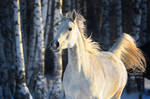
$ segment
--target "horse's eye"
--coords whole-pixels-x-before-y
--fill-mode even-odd
[[[71,31],[72,29],[70,26],[68,30]]]

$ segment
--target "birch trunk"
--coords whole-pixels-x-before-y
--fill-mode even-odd
[[[62,59],[61,58],[62,56],[59,52],[59,54],[54,52],[55,56],[55,60],[54,61],[58,63],[55,63],[54,72],[55,74],[54,79],[53,83],[54,81],[51,95],[52,97],[50,98],[54,99],[52,98],[57,99],[64,96],[61,95],[62,89],[62,84],[61,86],[62,81],[61,83],[62,73],[62,62],[61,64]],[[55,3],[54,9],[55,7],[54,14],[54,18],[53,22],[54,20],[53,24],[54,28],[52,29],[54,29],[53,34],[54,32],[53,37],[55,37],[57,33],[57,30],[59,22],[62,18],[62,0],[55,0],[55,1],[54,5]]]
[[[24,56],[23,50],[22,39],[21,28],[20,24],[21,26],[20,21],[20,9],[19,0],[15,0],[13,1],[13,5],[14,9],[13,7],[14,14],[13,19],[14,17],[14,28],[15,38],[16,54],[16,67],[17,71],[16,76],[16,89],[15,98],[18,99],[32,99],[32,97],[29,91],[27,85],[26,87],[25,76],[25,71]]]
[[[65,7],[64,8],[64,12],[66,13],[70,11],[71,9],[71,4],[72,0],[64,0],[64,2],[63,2]]]
[[[83,9],[83,13],[86,18],[87,16],[87,1],[85,0],[83,2],[84,4]]]
[[[71,7],[72,12],[76,7],[76,5],[75,0],[69,0],[71,1],[71,6],[70,4]]]
[[[52,13],[51,8],[52,10],[52,1],[51,0],[47,0],[49,1],[46,3],[48,3],[46,15],[46,22],[44,27],[42,28],[44,28],[44,32],[45,44],[45,49],[48,45],[48,39],[49,41],[48,37],[52,34],[50,34],[51,27],[52,29],[51,25]]]
[[[55,60],[54,65],[55,65],[54,74],[54,78],[52,90],[51,97],[53,99],[63,99],[64,98],[64,94],[62,88],[62,80],[61,82],[62,76],[62,52],[61,51],[57,53],[54,53]]]
[[[117,37],[120,37],[121,36],[123,32],[122,27],[122,6],[121,1],[123,0],[115,0],[115,5],[116,3],[115,8],[116,17],[115,15],[116,18],[116,29]]]
[[[27,74],[27,84],[29,87],[32,92],[31,88],[32,90],[31,83],[31,78],[33,74],[32,68],[33,70],[34,61],[35,57],[33,56],[35,56],[36,46],[36,39],[37,35],[34,29],[34,27],[35,25],[38,26],[35,24],[34,23],[34,22],[31,23],[33,24],[30,24],[31,29],[32,28],[29,32],[30,32],[29,35],[30,33],[28,40],[28,50],[27,48],[28,52],[27,58],[28,60],[27,61],[27,65],[26,69],[28,69],[25,71],[29,72]],[[27,5],[31,8],[29,9],[32,9],[33,12],[32,5],[33,7],[34,5],[34,1],[30,1],[31,4]],[[32,17],[31,18],[29,21],[33,21],[33,17],[34,17],[34,13],[32,12],[30,12]]]
[[[47,3],[51,0],[41,0],[41,5],[42,11],[41,9],[42,15],[42,20],[43,28],[45,28],[46,24],[47,14],[48,10],[47,12],[49,5],[49,3]],[[45,31],[44,30],[44,32],[45,32]]]
[[[4,49],[3,44],[4,46],[4,41],[1,34],[1,23],[0,25],[0,49],[1,47],[0,54],[0,75],[5,75],[6,73],[5,74],[6,70],[4,69],[5,67],[5,63],[6,59],[5,61]],[[0,91],[0,99],[4,99],[4,93],[3,95],[4,91],[3,93],[3,87],[4,87],[6,82],[4,81],[6,80],[5,77],[1,77]],[[10,96],[9,98],[11,98]]]
[[[24,58],[25,66],[27,66],[27,43],[28,39],[27,36],[28,38],[27,31],[27,20],[28,22],[27,17],[27,1],[25,0],[21,0],[20,3],[20,11],[21,17],[20,15],[21,19],[20,22],[21,20],[21,26],[22,36],[23,46]]]
[[[34,42],[35,44],[35,51],[34,49],[32,55],[34,55],[34,62],[32,64],[32,68],[31,70],[33,73],[30,79],[30,82],[29,87],[31,88],[33,95],[35,99],[46,99],[46,79],[44,77],[44,60],[45,52],[44,39],[44,35],[42,21],[41,5],[41,1],[39,0],[34,0],[33,18],[33,33],[35,36],[36,42]]]
[[[147,41],[148,40],[147,29],[147,12],[148,14],[147,9],[147,2],[148,4],[147,0],[142,0],[142,14],[141,25],[141,29],[140,38],[141,36],[140,41],[140,45],[144,45]]]
[[[110,44],[110,40],[109,42],[110,38],[110,15],[109,17],[110,13],[110,0],[103,0],[103,4],[102,2],[103,6],[103,10],[104,8],[103,12],[103,16],[102,29],[101,29],[104,36],[104,42],[105,44],[104,45],[106,49],[108,49]]]
[[[133,24],[132,32],[136,41],[140,40],[139,39],[140,29],[141,25],[142,11],[141,6],[142,0],[136,0],[134,10]]]

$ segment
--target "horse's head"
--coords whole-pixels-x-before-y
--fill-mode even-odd
[[[52,49],[57,51],[60,50],[68,48],[72,48],[75,44],[77,40],[77,38],[79,31],[78,27],[75,20],[76,20],[76,12],[71,12],[73,13],[70,13],[69,17],[65,17],[64,20],[63,18],[58,27],[56,38],[55,36],[54,39],[51,41],[50,46]]]

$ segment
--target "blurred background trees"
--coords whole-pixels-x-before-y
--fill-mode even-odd
[[[0,99],[39,99],[56,99],[63,96],[61,85],[62,72],[65,68],[67,61],[67,51],[63,51],[63,70],[60,60],[59,62],[61,53],[53,53],[48,46],[50,41],[55,35],[57,31],[57,27],[62,16],[64,14],[75,9],[76,11],[80,13],[84,16],[86,20],[85,24],[87,28],[86,32],[88,36],[92,35],[92,38],[100,44],[102,49],[107,50],[111,47],[120,35],[124,32],[131,34],[136,40],[139,47],[141,47],[145,53],[148,63],[147,70],[149,70],[149,56],[150,28],[150,0],[12,0],[1,0],[0,3]],[[150,78],[150,71],[146,71],[145,76]]]

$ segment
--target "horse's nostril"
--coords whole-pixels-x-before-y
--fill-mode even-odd
[[[53,48],[55,51],[59,46],[59,42],[57,41],[52,41],[50,44],[51,48]]]
[[[59,43],[60,42],[56,41],[53,43],[53,47],[57,49],[59,47]]]

